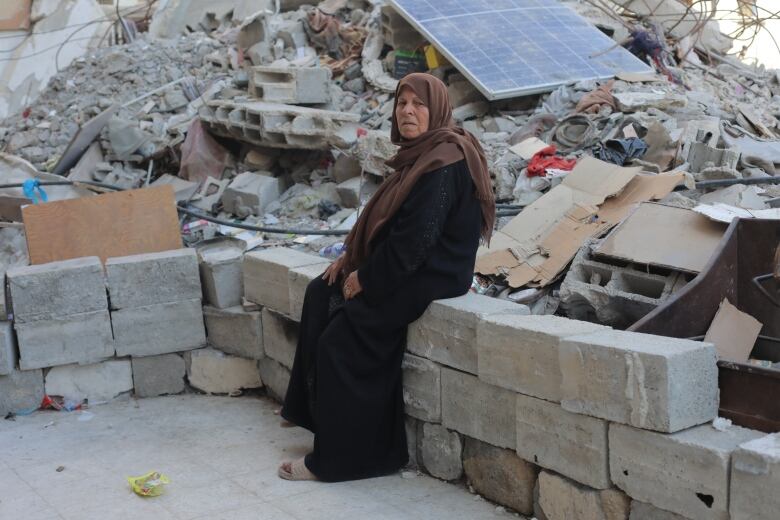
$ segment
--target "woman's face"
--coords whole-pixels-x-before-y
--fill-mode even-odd
[[[428,108],[418,96],[409,88],[403,87],[399,95],[397,102],[395,115],[401,136],[406,139],[413,139],[426,132],[429,127],[429,112]]]

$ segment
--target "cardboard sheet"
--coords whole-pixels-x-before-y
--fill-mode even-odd
[[[529,137],[529,138],[510,147],[509,150],[524,159],[529,160],[538,152],[548,147],[549,145],[537,137]]]
[[[725,225],[711,221],[695,212],[688,209],[649,203],[643,203],[631,215],[618,225],[594,252],[598,255],[634,262],[694,273],[701,272],[715,251],[726,229]]]
[[[99,256],[102,261],[112,257],[177,249],[182,247],[182,243],[174,197],[174,188],[170,185],[112,193],[77,199],[25,206],[22,210],[31,265],[88,256]]]
[[[721,304],[705,336],[704,341],[714,344],[721,360],[745,363],[747,361],[763,326],[760,322],[748,314],[740,311],[725,298]]]
[[[574,256],[581,245],[590,237],[601,235],[624,218],[637,203],[664,197],[684,178],[682,173],[640,176],[638,167],[624,168],[589,157],[584,157],[562,183],[545,194],[493,235],[490,247],[480,249],[475,269],[479,274],[505,275],[512,288],[525,285],[546,286],[555,280]]]

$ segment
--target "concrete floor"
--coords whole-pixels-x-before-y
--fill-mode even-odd
[[[13,421],[0,419],[0,519],[41,520],[144,520],[195,519],[226,520],[360,519],[365,520],[416,519],[487,519],[516,517],[470,493],[464,488],[411,472],[376,479],[334,484],[283,481],[275,475],[279,460],[301,456],[310,449],[312,434],[300,428],[281,429],[273,401],[251,397],[236,398],[183,395],[139,400],[127,399],[91,408],[88,413],[40,412]],[[125,478],[153,470],[160,470],[172,479],[163,496],[144,499],[133,494]]]

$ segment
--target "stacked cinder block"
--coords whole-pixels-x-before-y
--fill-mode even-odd
[[[249,79],[249,93],[254,97],[272,103],[311,104],[328,103],[330,99],[329,84],[331,77],[330,69],[323,67],[290,67],[256,66],[248,69]]]
[[[308,107],[269,103],[262,101],[247,101],[213,100],[200,109],[199,118],[215,134],[236,139],[259,146],[275,148],[314,149],[347,148],[356,142],[359,117],[355,114],[321,110]]]
[[[381,8],[381,26],[385,42],[397,50],[408,51],[415,51],[427,43],[423,36],[402,17],[393,7],[386,5]]]
[[[179,353],[205,346],[206,341],[201,302],[202,293],[196,252],[192,249],[179,249],[164,252],[109,258],[106,263],[112,322],[117,356],[131,356],[137,394],[143,397],[183,391],[184,363]]]

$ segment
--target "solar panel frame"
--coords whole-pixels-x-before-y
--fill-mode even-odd
[[[609,79],[619,72],[652,73],[653,69],[622,47],[569,7],[552,0],[389,0],[393,8],[432,43],[488,100],[497,100],[551,91],[562,85],[578,81]]]

